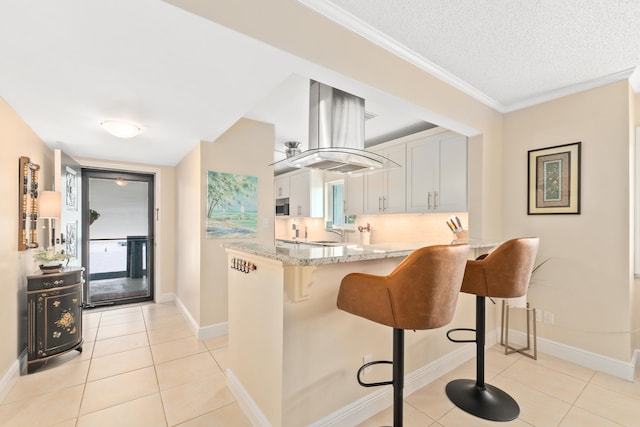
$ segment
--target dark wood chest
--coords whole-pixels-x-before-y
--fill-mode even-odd
[[[60,273],[31,275],[27,277],[28,337],[27,344],[28,360],[27,371],[31,372],[51,358],[73,350],[82,351],[82,306],[83,276],[84,268],[77,267],[63,269]]]

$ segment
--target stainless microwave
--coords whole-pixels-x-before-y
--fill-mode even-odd
[[[289,214],[289,198],[279,198],[281,199],[276,199],[275,210],[276,217],[277,216],[288,216]]]

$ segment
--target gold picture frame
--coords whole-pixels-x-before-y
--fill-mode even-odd
[[[573,143],[528,151],[528,215],[547,214],[580,214],[580,189],[581,142]]]
[[[38,229],[37,225],[38,213],[38,178],[40,166],[31,162],[29,157],[23,156],[19,158],[19,179],[18,194],[19,198],[18,203],[19,207],[18,230],[18,250],[23,251],[29,249],[38,247]]]

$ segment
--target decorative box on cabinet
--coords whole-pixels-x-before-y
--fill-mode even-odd
[[[78,267],[64,268],[60,273],[46,274],[36,274],[27,277],[27,304],[28,310],[27,317],[28,321],[27,330],[27,351],[28,357],[27,372],[31,372],[52,358],[73,350],[82,351],[82,308],[83,274],[84,268]]]

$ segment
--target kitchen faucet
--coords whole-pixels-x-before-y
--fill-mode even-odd
[[[325,228],[325,231],[337,234],[340,236],[340,242],[343,243],[344,235],[344,230],[340,229],[336,229],[332,228],[331,229],[327,228]]]

